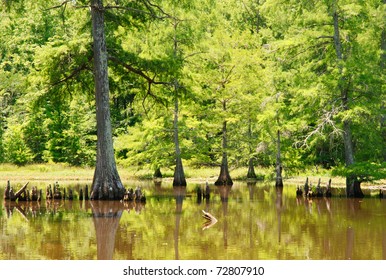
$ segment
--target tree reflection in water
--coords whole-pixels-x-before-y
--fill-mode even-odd
[[[277,213],[278,231],[278,241],[280,245],[281,239],[281,215],[283,207],[283,200],[282,196],[283,192],[283,186],[280,186],[276,187],[276,197],[275,204]]]
[[[97,247],[97,260],[112,260],[114,252],[115,244],[115,237],[124,208],[123,202],[115,201],[98,201],[90,201],[92,209],[93,220],[95,228],[96,233]]]
[[[112,260],[113,258],[115,246],[115,239],[117,231],[123,211],[126,210],[129,212],[131,210],[135,210],[138,214],[144,206],[144,204],[140,202],[133,202],[125,203],[118,201],[112,201],[94,200],[90,202],[92,210],[92,215],[96,233],[97,249],[97,260]]]
[[[174,193],[176,204],[175,222],[174,239],[175,259],[175,260],[179,260],[179,238],[180,224],[182,213],[182,207],[186,194],[186,187],[183,186],[181,187],[176,186],[172,188]]]
[[[150,193],[146,206],[136,202],[81,201],[45,200],[38,202],[22,202],[0,201],[0,259],[179,259],[324,259],[386,259],[386,229],[384,221],[386,206],[386,201],[373,198],[357,199],[349,199],[344,197],[320,198],[295,197],[296,185],[277,190],[273,185],[241,183],[231,187],[213,186],[210,200],[197,205],[195,188],[172,188],[168,186],[150,185],[145,188]],[[202,232],[202,209],[218,218],[218,223]]]
[[[231,188],[231,186],[219,186],[217,187],[220,194],[221,204],[222,204],[223,220],[223,238],[224,248],[225,250],[228,246],[228,217],[227,219],[228,213],[228,203],[229,195]]]

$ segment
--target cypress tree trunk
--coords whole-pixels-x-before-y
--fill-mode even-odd
[[[222,147],[223,151],[222,156],[222,161],[221,165],[220,174],[216,182],[215,183],[216,186],[232,186],[233,182],[230,176],[228,167],[227,152],[227,122],[225,121],[223,122],[222,139]]]
[[[281,145],[280,134],[280,130],[278,130],[277,133],[277,146],[276,165],[276,187],[283,187],[282,173],[281,154]]]
[[[175,100],[174,121],[174,139],[176,158],[176,165],[175,169],[174,174],[173,186],[186,186],[186,181],[181,157],[181,153],[179,144],[178,127],[178,98],[176,95]]]
[[[253,158],[250,158],[248,164],[248,168],[247,179],[251,179],[256,180],[257,178],[254,168],[254,162]]]
[[[252,156],[249,160],[248,165],[247,179],[256,180],[257,178],[254,168],[254,160]],[[252,130],[251,119],[249,119],[248,122],[248,140],[251,141],[252,137]],[[252,154],[253,152],[252,145],[253,144],[249,143],[249,153]]]
[[[342,51],[342,46],[340,38],[339,21],[339,17],[337,11],[336,3],[334,3],[333,23],[334,27],[334,37],[333,35],[335,49],[338,63],[339,72],[340,76],[338,85],[341,97],[343,110],[348,112],[349,108],[349,92],[350,82],[348,78],[343,75],[343,67],[342,63],[344,62]],[[354,163],[354,152],[352,138],[351,128],[351,124],[350,120],[344,120],[343,125],[343,135],[345,155],[345,162],[347,168]],[[354,174],[350,176],[346,177],[346,195],[349,197],[362,197],[364,196],[360,186],[360,183]]]
[[[179,110],[178,93],[180,86],[177,78],[174,82],[174,91],[175,97],[174,119],[173,125],[174,131],[174,139],[176,158],[176,165],[174,174],[173,185],[174,187],[179,186],[186,186],[186,181],[182,161],[181,157],[181,153],[179,143],[178,119]],[[178,50],[178,45],[179,41],[177,37],[177,29],[180,22],[175,18],[173,26],[174,30],[173,45],[174,58],[177,59],[178,55],[177,56]]]
[[[153,178],[157,179],[158,178],[162,178],[162,174],[160,168],[161,167],[157,167],[155,170],[153,177]]]
[[[386,65],[386,28],[384,25],[383,28],[381,35],[381,47],[380,64],[381,70],[384,74],[385,73]],[[382,138],[384,143],[386,143],[386,115],[382,114],[384,115],[381,115],[381,132]],[[383,158],[386,163],[386,145],[384,145],[383,148]],[[384,100],[383,100],[381,104],[381,111],[384,112],[386,104]],[[386,5],[386,0],[382,0],[383,4]]]
[[[125,191],[117,171],[114,155],[111,124],[110,117],[108,67],[107,62],[108,58],[107,53],[104,26],[104,9],[102,0],[91,0],[91,7],[92,24],[93,28],[92,33],[93,37],[94,65],[95,94],[96,102],[97,138],[97,149],[96,166],[92,186],[91,199],[110,200],[118,200],[122,199]]]

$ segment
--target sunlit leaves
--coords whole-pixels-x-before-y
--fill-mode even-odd
[[[274,160],[276,130],[280,128],[282,132],[283,155],[286,167],[313,164],[323,164],[327,167],[343,162],[342,126],[345,121],[351,121],[356,157],[359,161],[381,162],[383,145],[382,126],[385,76],[381,67],[381,34],[385,24],[385,5],[380,0],[358,1],[341,0],[337,1],[296,0],[235,1],[231,0],[211,1],[172,1],[156,0],[153,6],[145,8],[143,1],[106,1],[106,36],[109,55],[109,74],[112,119],[117,155],[122,163],[144,165],[154,168],[173,166],[172,111],[175,95],[179,98],[179,128],[183,160],[190,164],[218,164],[221,156],[221,132],[223,121],[227,122],[229,160],[233,166],[245,165],[250,156],[260,158],[258,164],[270,165]],[[72,1],[58,7],[58,1],[13,1],[12,5],[0,5],[0,61],[1,135],[8,135],[22,121],[21,136],[32,154],[32,161],[54,160],[53,151],[68,155],[64,160],[76,164],[91,163],[95,133],[91,100],[93,95],[92,50],[88,0]],[[343,57],[338,61],[334,45],[333,11],[339,13],[339,26]],[[340,86],[345,86],[348,91],[348,108],[343,107]],[[0,151],[5,152],[3,136]],[[178,91],[173,87],[178,81]]]

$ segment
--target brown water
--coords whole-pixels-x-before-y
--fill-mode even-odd
[[[299,260],[312,259],[386,259],[386,199],[367,198],[359,200],[334,197],[308,200],[304,198],[295,198],[295,186],[285,186],[283,192],[278,192],[272,185],[239,183],[230,188],[210,186],[212,191],[210,201],[197,202],[194,190],[196,186],[192,185],[185,189],[173,189],[168,183],[161,186],[150,182],[140,182],[147,194],[147,204],[92,201],[58,201],[34,203],[13,203],[3,200],[2,188],[0,192],[0,259],[20,260],[41,259],[79,260],[90,259],[136,259],[162,259],[173,260],[177,259],[210,260],[237,259]],[[203,209],[217,218],[218,222],[210,226],[202,216]]]

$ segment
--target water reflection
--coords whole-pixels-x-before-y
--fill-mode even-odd
[[[210,199],[202,199],[201,204],[197,204],[196,186],[185,188],[174,188],[165,182],[160,184],[150,181],[140,183],[147,195],[146,204],[131,202],[83,201],[44,200],[40,202],[20,202],[0,201],[0,259],[258,259],[386,259],[386,199],[381,199],[313,198],[295,197],[296,186],[277,189],[270,185],[255,183],[237,183],[231,187],[210,185]],[[219,219],[214,225],[203,224],[202,209]]]
[[[145,203],[137,201],[126,202],[116,201],[91,201],[85,205],[90,205],[92,210],[92,215],[95,228],[97,245],[97,260],[110,260],[114,259],[114,253],[116,246],[115,241],[121,218],[124,211],[130,212],[133,211],[138,214],[144,209]]]
[[[231,186],[217,186],[219,194],[220,194],[220,199],[222,207],[223,231],[223,243],[224,249],[227,249],[228,245],[228,203]]]
[[[383,260],[386,260],[386,233],[384,230],[383,235],[382,243],[383,253]]]
[[[2,203],[4,203],[4,208],[6,212],[8,219],[12,218],[15,212],[19,213],[24,220],[28,222],[32,219],[47,215],[53,216],[61,212],[62,212],[64,206],[67,210],[71,211],[73,207],[72,208],[73,202],[71,201],[48,201],[44,202],[32,201],[27,201],[19,202],[6,200]]]
[[[124,210],[124,204],[118,201],[90,201],[92,212],[93,220],[95,228],[97,245],[97,260],[111,260],[113,259],[115,244],[115,238],[116,234],[122,214]]]
[[[174,196],[175,196],[176,207],[175,222],[174,239],[175,259],[175,260],[179,260],[179,239],[180,225],[182,213],[182,207],[186,194],[186,187],[173,187]]]
[[[283,187],[278,186],[277,188],[276,186],[276,198],[275,203],[277,215],[278,233],[278,241],[280,244],[281,240],[281,215],[283,207],[283,197],[282,199],[283,191]]]

